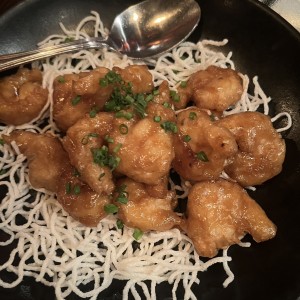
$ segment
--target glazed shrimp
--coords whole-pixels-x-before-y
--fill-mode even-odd
[[[207,69],[199,71],[191,75],[191,76],[187,82],[186,86],[182,87],[182,85],[178,87],[178,92],[180,96],[180,101],[175,105],[177,109],[185,107],[189,101],[193,101],[196,106],[200,108],[212,110],[213,111],[222,112],[237,102],[241,97],[243,91],[242,80],[236,71],[228,68],[226,69],[214,66],[209,66]]]
[[[185,180],[198,181],[213,179],[217,179],[220,175],[224,168],[228,159],[237,152],[237,145],[233,136],[228,129],[217,125],[217,123],[211,120],[209,115],[198,108],[192,107],[178,113],[177,118],[178,134],[175,135],[174,143],[175,153],[175,158],[172,164],[174,168]]]
[[[200,183],[196,183],[191,189],[188,197],[187,212],[187,219],[184,228],[188,235],[192,240],[196,250],[200,256],[209,257],[216,256],[219,249],[223,249],[233,244],[239,243],[240,239],[247,233],[251,234],[256,242],[261,242],[273,238],[276,234],[276,227],[269,219],[262,208],[252,199],[248,195],[245,190],[236,183],[230,182],[223,179],[215,181],[204,181]]]
[[[279,133],[277,133],[272,124],[270,117],[258,112],[244,112],[228,116],[227,116],[217,122],[219,125],[229,129],[235,138],[239,149],[237,153],[229,162],[225,169],[227,174],[243,186],[259,185],[275,176],[281,172],[286,150],[284,141]]]
[[[27,123],[37,117],[47,102],[48,95],[48,91],[42,87],[42,73],[36,69],[31,70],[27,69],[19,69],[17,73],[13,75],[5,77],[0,81],[0,122],[10,125],[19,125]]]
[[[124,223],[126,225],[133,228],[137,228],[143,231],[155,230],[160,231],[166,231],[181,223],[182,219],[173,211],[175,205],[174,199],[174,195],[172,192],[168,192],[164,197],[155,197],[150,195],[146,188],[146,184],[138,183],[128,178],[120,180],[118,184],[117,191],[121,187],[122,193],[126,195],[128,202],[126,203],[122,203],[118,202],[119,193],[117,192],[115,198],[115,203],[119,206],[118,216]]]
[[[107,164],[109,157],[107,145],[105,138],[112,129],[113,117],[112,113],[100,112],[93,119],[88,115],[78,121],[72,126],[68,130],[65,137],[63,139],[63,145],[68,154],[71,163],[81,175],[81,180],[85,182],[95,191],[100,194],[109,194],[113,191],[114,187],[112,176],[112,168]]]
[[[117,150],[117,155],[120,159],[120,163],[116,169],[116,171],[133,179],[138,182],[145,183],[149,185],[156,185],[160,183],[163,177],[169,174],[171,163],[174,157],[174,150],[172,133],[166,132],[160,125],[151,118],[146,118],[139,120],[132,119],[130,120],[120,118],[118,119],[114,119],[114,128],[110,134],[113,143],[109,144],[109,148],[112,153]]]
[[[70,163],[68,156],[63,147],[59,139],[47,134],[39,134],[23,131],[16,131],[7,136],[1,137],[8,143],[15,141],[18,146],[20,151],[27,157],[29,170],[29,179],[32,186],[37,189],[44,188],[57,195],[57,199],[60,203],[65,211],[69,213],[76,220],[87,226],[96,226],[100,220],[106,216],[104,206],[109,203],[109,198],[105,195],[101,195],[91,189],[88,185],[81,181],[78,173]]]

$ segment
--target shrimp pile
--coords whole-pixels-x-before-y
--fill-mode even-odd
[[[27,157],[30,181],[33,188],[43,188],[56,194],[57,199],[67,213],[84,225],[94,227],[109,214],[115,215],[118,229],[127,226],[135,229],[135,239],[139,240],[145,231],[164,231],[177,228],[186,233],[200,256],[211,258],[218,254],[219,250],[240,242],[241,238],[248,232],[258,243],[275,237],[276,227],[255,200],[251,199],[243,187],[261,184],[280,173],[285,155],[285,144],[279,133],[275,130],[269,117],[259,112],[243,112],[227,116],[223,113],[239,101],[243,91],[242,80],[237,71],[227,68],[212,66],[192,74],[187,81],[178,82],[176,89],[171,88],[165,80],[155,88],[151,74],[146,65],[131,65],[124,68],[114,67],[110,69],[102,67],[76,74],[66,74],[55,79],[53,94],[53,118],[60,131],[59,135],[33,133],[25,130],[15,130],[9,135],[1,136],[5,143],[15,142],[21,152]],[[30,121],[40,112],[47,92],[36,83],[37,70],[21,69],[17,74],[2,80],[1,120],[7,124],[18,124]],[[174,170],[184,182],[189,182],[190,188],[188,194],[186,211],[178,212],[179,199],[168,183]],[[11,106],[9,113],[5,111],[5,103],[17,100],[26,99],[30,109],[21,113],[21,118],[16,117],[19,113],[19,107]]]

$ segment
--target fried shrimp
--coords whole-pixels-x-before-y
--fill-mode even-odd
[[[145,188],[145,184],[139,183],[127,178],[119,181],[116,196],[115,197],[115,203],[119,206],[118,216],[124,223],[126,225],[133,228],[137,228],[143,231],[155,230],[160,231],[166,231],[181,223],[182,219],[173,211],[174,205],[174,196],[173,192],[169,192],[164,198],[154,197],[150,196]],[[123,196],[127,196],[127,200],[125,204],[121,199],[125,200]]]
[[[52,192],[57,192],[58,187],[61,179],[60,176],[68,166],[68,156],[59,140],[55,137],[49,134],[44,134],[44,135],[21,130],[12,132],[9,136],[5,136],[1,137],[8,143],[15,141],[21,153],[27,157],[29,170],[29,178],[31,185],[35,188],[44,188]]]
[[[47,102],[48,95],[48,91],[42,87],[42,73],[36,69],[31,70],[23,68],[25,69],[19,69],[17,73],[13,75],[5,77],[0,80],[0,122],[10,125],[19,125],[31,122],[35,118],[37,117]]]
[[[132,65],[128,66],[123,69],[116,67],[113,68],[113,72],[114,71],[119,74],[124,82],[128,84],[129,83],[132,87],[132,91],[134,94],[143,93],[150,93],[153,89],[154,88],[152,75],[149,71],[147,66],[145,65]]]
[[[100,194],[110,194],[114,188],[111,169],[109,165],[107,164],[108,156],[107,148],[105,138],[112,129],[113,119],[114,117],[112,113],[100,112],[93,119],[88,115],[78,121],[72,126],[68,130],[65,137],[63,139],[63,145],[69,156],[71,164],[77,169],[81,176],[81,180],[88,184],[93,190]]]
[[[192,240],[198,254],[205,257],[212,257],[216,255],[219,249],[223,249],[233,244],[239,243],[240,239],[247,233],[251,234],[256,242],[260,242],[265,241],[274,237],[276,233],[276,226],[270,221],[261,207],[252,199],[248,195],[245,190],[235,183],[220,179],[216,181],[205,181],[194,185],[191,189],[188,197],[187,212],[187,219],[184,228],[188,235]]]
[[[105,103],[109,98],[113,90],[113,86],[106,84],[100,84],[101,81],[109,71],[109,69],[101,67],[88,72],[82,72],[78,74],[69,74],[62,76],[58,76],[53,83],[53,119],[60,130],[65,131],[74,124],[81,118],[85,116],[85,114],[90,112],[94,114],[102,109]]]
[[[110,201],[107,195],[101,195],[91,189],[88,185],[81,181],[77,174],[74,174],[73,168],[69,168],[65,173],[63,173],[60,179],[60,182],[57,193],[57,198],[60,203],[63,207],[65,211],[69,213],[74,219],[78,221],[84,225],[92,227],[97,226],[100,220],[104,218],[107,215],[104,208]]]
[[[286,149],[285,148],[285,143],[280,134],[276,132],[271,122],[270,117],[258,112],[244,112],[228,116],[216,122],[221,126],[228,128],[234,136],[237,142],[239,150],[235,156],[230,160],[228,165],[224,168],[227,174],[243,186],[259,185],[280,173],[282,169],[282,165],[284,161]]]
[[[168,175],[174,155],[173,138],[171,134],[167,132],[156,122],[149,118],[145,118],[140,120],[127,120],[123,118],[114,120],[114,128],[110,135],[113,142],[108,145],[111,152],[116,152],[118,157],[120,158],[120,162],[116,169],[116,171],[133,179],[138,182],[145,183],[149,185],[155,185],[159,183],[164,176]]]
[[[24,131],[16,131],[7,136],[2,137],[8,143],[15,141],[18,146],[20,151],[27,157],[29,170],[29,178],[31,185],[35,188],[44,188],[57,194],[57,199],[61,204],[66,212],[67,212],[76,220],[87,226],[96,226],[101,219],[106,216],[104,209],[104,205],[110,202],[106,195],[100,195],[92,190],[90,187],[82,182],[79,175],[69,161],[68,155],[65,151],[59,139],[53,136],[46,134],[40,134]]]
[[[160,85],[157,91],[156,95],[154,95],[153,100],[148,103],[146,111],[148,117],[153,119],[159,122],[163,120],[164,121],[176,122],[176,116],[174,111],[172,108],[172,104],[174,103],[171,98],[171,94],[167,81],[163,81]]]
[[[180,97],[178,104],[175,104],[177,108],[181,108],[185,107],[189,100],[193,101],[197,107],[219,112],[222,112],[240,100],[243,90],[242,81],[237,72],[228,68],[226,69],[214,66],[209,66],[207,69],[199,71],[191,75],[185,87],[180,86],[178,90]]]
[[[192,107],[177,113],[177,118],[178,134],[176,134],[174,140],[175,158],[172,164],[174,168],[185,180],[198,181],[213,179],[217,179],[225,167],[227,159],[233,156],[237,151],[237,145],[233,136],[228,129],[220,126],[215,122],[211,120],[209,115],[204,111],[194,107]]]

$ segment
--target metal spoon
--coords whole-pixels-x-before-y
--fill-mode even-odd
[[[112,25],[109,35],[105,38],[99,38],[81,39],[76,41],[25,52],[21,52],[5,55],[0,55],[0,71],[8,69],[37,60],[65,53],[86,49],[107,47],[129,57],[138,59],[152,57],[167,51],[174,47],[184,40],[190,35],[197,25],[200,19],[201,13],[200,7],[195,0],[147,0],[138,4],[131,6],[116,17]]]

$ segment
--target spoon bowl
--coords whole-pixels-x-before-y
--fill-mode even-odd
[[[107,41],[115,50],[132,58],[145,58],[155,56],[171,49],[187,38],[193,31],[199,22],[201,13],[198,3],[193,0],[148,0],[135,5],[131,6],[115,18]]]
[[[187,38],[193,31],[199,22],[201,14],[200,8],[198,4],[195,0],[146,0],[128,8],[121,13],[115,18],[108,36],[104,38],[93,38],[76,40],[72,42],[41,48],[35,50],[4,55],[0,55],[0,71],[6,70],[11,68],[37,60],[65,53],[73,52],[85,49],[95,49],[105,47],[134,59],[141,59],[156,56],[171,49]]]

